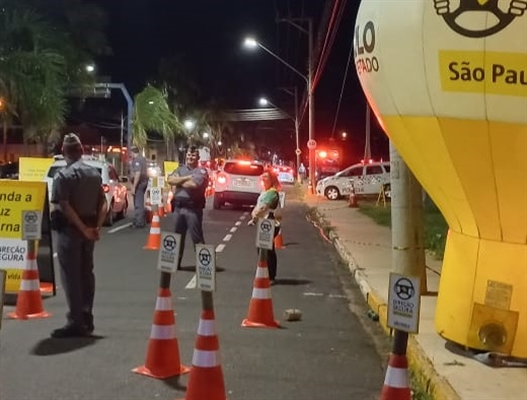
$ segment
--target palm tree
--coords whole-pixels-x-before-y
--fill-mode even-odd
[[[6,5],[0,6],[0,80],[0,96],[9,99],[9,118],[18,120],[24,128],[24,144],[30,140],[45,141],[63,125],[67,111],[67,92],[73,87],[85,87],[93,82],[93,78],[85,69],[86,64],[92,61],[91,53],[94,49],[94,42],[105,44],[101,37],[102,29],[99,24],[104,20],[96,9],[77,0],[0,0]],[[89,25],[81,22],[92,18],[91,27],[92,31],[81,34],[81,27]]]
[[[132,126],[134,144],[144,148],[148,139],[148,132],[153,131],[161,134],[167,143],[183,132],[183,128],[179,120],[174,113],[172,113],[168,105],[166,92],[158,89],[148,84],[145,89],[135,96]]]

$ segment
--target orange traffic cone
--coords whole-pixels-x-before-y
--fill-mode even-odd
[[[41,297],[39,273],[37,262],[37,254],[36,249],[29,250],[26,259],[26,265],[22,273],[22,278],[17,297],[16,308],[14,312],[6,314],[9,318],[27,320],[25,319],[44,318],[51,316],[48,312],[44,311]]]
[[[274,318],[273,308],[267,262],[266,260],[259,260],[253,286],[252,296],[249,307],[247,318],[242,321],[242,327],[258,327],[277,328],[279,324]]]
[[[201,316],[198,328],[194,351],[185,400],[226,400],[224,380],[219,353],[219,344],[215,324],[214,310],[203,310]]]
[[[179,347],[175,329],[175,318],[172,306],[170,289],[160,287],[157,299],[147,352],[145,364],[132,370],[133,372],[155,378],[162,379],[180,375],[189,372],[190,369],[180,363],[180,358]]]
[[[160,218],[159,217],[158,212],[154,211],[152,218],[151,226],[148,238],[147,243],[144,247],[144,249],[153,250],[157,250],[160,248],[161,236]]]
[[[389,364],[386,373],[383,387],[380,396],[380,400],[411,400],[411,390],[408,383],[408,363],[405,355],[390,354]]]
[[[274,238],[274,243],[275,249],[283,249],[287,247],[284,245],[282,233],[282,229],[280,227],[278,235]]]
[[[173,193],[171,189],[168,193],[165,205],[165,213],[168,214],[172,212],[172,207],[171,202],[173,198]]]
[[[358,206],[357,198],[356,195],[355,190],[353,185],[352,184],[349,196],[349,201],[348,206],[351,208],[357,208]]]

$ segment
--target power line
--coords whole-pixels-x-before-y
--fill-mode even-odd
[[[346,82],[352,55],[353,53],[353,48],[354,42],[352,36],[349,52],[347,61],[345,71],[342,82],[341,87],[339,98],[336,111],[333,127],[331,133],[331,138],[335,137],[334,136],[335,131],[338,118],[340,110],[341,103],[345,86]]]

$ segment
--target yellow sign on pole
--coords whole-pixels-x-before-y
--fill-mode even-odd
[[[48,171],[50,166],[53,164],[54,160],[53,158],[43,158],[23,157],[19,157],[19,181],[31,181],[40,182],[45,181],[46,175]]]
[[[29,210],[44,211],[46,198],[46,182],[26,182],[11,180],[2,180],[0,183],[0,269],[5,270],[6,276],[6,284],[5,289],[6,293],[17,293],[21,282],[22,270],[24,269],[27,252],[27,242],[22,239],[22,228],[23,224],[22,217],[23,211]]]
[[[168,179],[168,176],[175,170],[178,168],[179,164],[177,161],[164,161],[164,167],[165,183]]]

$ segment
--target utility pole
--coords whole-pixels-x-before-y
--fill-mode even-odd
[[[124,116],[122,110],[121,113],[120,132],[120,175],[124,175],[124,161],[123,156],[124,136]]]
[[[366,132],[365,141],[364,158],[363,156],[364,162],[368,162],[369,159],[371,159],[371,129],[370,120],[371,122],[370,110],[371,110],[368,102],[366,100],[366,121],[365,128]]]
[[[298,97],[298,91],[296,86],[294,86],[292,91],[286,88],[282,88],[285,92],[294,96],[294,106],[295,112],[294,117],[295,131],[296,147],[295,151],[296,157],[296,171],[297,179],[298,183],[301,183],[301,177],[298,171],[301,161],[300,145],[299,138],[299,124],[300,126],[299,120]]]
[[[420,295],[427,292],[423,226],[424,227],[422,191],[421,186],[400,156],[397,150],[390,140],[391,180],[391,208],[392,230],[392,271],[405,276],[420,277]],[[392,354],[406,356],[408,333],[395,328]]]
[[[8,152],[7,145],[7,106],[6,102],[4,98],[0,97],[0,114],[2,115],[3,135],[3,159],[4,163],[7,163],[7,156]]]
[[[315,140],[315,131],[314,133],[315,121],[314,93],[313,82],[313,22],[311,18],[286,18],[284,19],[278,19],[277,22],[287,22],[302,32],[308,35],[308,65],[307,88],[309,115],[309,120],[308,124],[309,128],[309,140]],[[309,149],[309,178],[310,194],[314,193],[315,187],[315,149]],[[307,22],[309,26],[307,30],[296,22]]]

